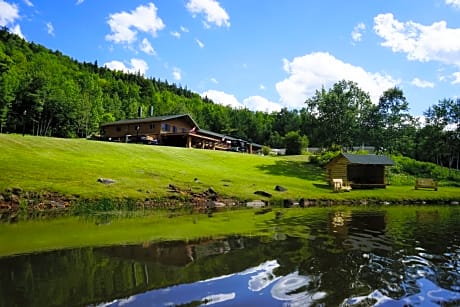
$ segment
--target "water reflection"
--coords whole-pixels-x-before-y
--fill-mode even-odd
[[[460,240],[459,209],[452,207],[392,207],[384,209],[356,209],[336,210],[329,208],[306,210],[297,216],[277,218],[273,212],[273,220],[267,224],[267,238],[235,236],[221,239],[205,239],[188,242],[146,242],[134,245],[84,248],[0,258],[0,306],[145,306],[197,306],[214,304],[221,306],[247,305],[284,306],[460,306]]]

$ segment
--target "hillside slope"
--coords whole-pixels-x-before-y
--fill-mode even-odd
[[[458,200],[460,189],[453,187],[443,187],[438,191],[414,190],[413,185],[392,185],[384,189],[362,190],[354,190],[349,193],[334,193],[326,183],[323,169],[308,162],[308,156],[291,156],[275,157],[206,150],[92,141],[81,139],[68,139],[0,134],[0,191],[17,187],[25,191],[43,191],[54,192],[64,195],[77,195],[86,199],[117,198],[146,199],[154,199],[160,202],[172,195],[169,186],[173,185],[181,190],[199,193],[212,188],[219,196],[244,200],[265,199],[253,192],[264,191],[272,194],[271,200],[294,199],[370,199],[400,201],[409,199],[422,200]],[[99,178],[113,179],[115,183],[106,185],[98,182]],[[274,191],[277,185],[285,187],[287,191]]]

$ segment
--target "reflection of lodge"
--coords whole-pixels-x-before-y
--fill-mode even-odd
[[[131,246],[127,248],[124,246],[117,246],[101,248],[101,251],[113,257],[116,257],[130,259],[134,259],[139,262],[150,263],[158,263],[169,266],[182,267],[195,260],[200,258],[204,258],[210,256],[224,254],[233,249],[240,249],[244,247],[242,242],[235,240],[228,241],[226,240],[211,240],[207,241],[201,241],[194,243],[177,242],[163,243],[159,243],[150,245],[147,243],[142,246]]]
[[[154,145],[159,144],[169,146],[206,149],[219,150],[229,150],[252,153],[261,149],[261,146],[250,142],[199,128],[196,122],[187,114],[176,115],[152,117],[137,119],[122,120],[101,125],[100,129],[102,139],[106,140],[124,142],[132,142],[150,144]]]

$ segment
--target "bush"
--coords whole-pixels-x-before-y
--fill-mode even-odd
[[[392,169],[392,173],[399,174],[407,174],[416,177],[425,177],[432,178],[437,180],[452,181],[460,181],[460,171],[451,169],[434,164],[434,163],[418,161],[407,157],[401,156],[392,156],[392,158],[396,164]]]
[[[271,148],[268,146],[262,146],[262,154],[265,156],[269,155],[271,152]]]

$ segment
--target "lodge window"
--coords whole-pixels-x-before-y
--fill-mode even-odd
[[[181,132],[184,133],[188,132],[187,131],[186,128],[181,128]]]
[[[173,133],[177,133],[177,127],[176,126],[172,126],[173,130]]]
[[[162,126],[162,131],[170,131],[170,125],[166,123],[163,123]]]
[[[151,123],[150,126],[150,130],[153,130],[155,128],[155,124],[153,123]]]

